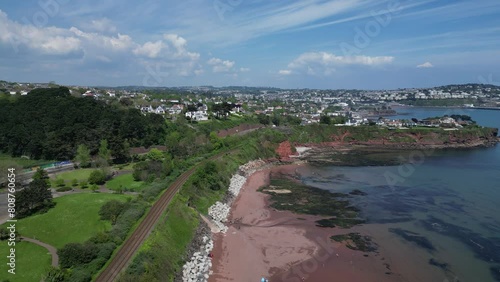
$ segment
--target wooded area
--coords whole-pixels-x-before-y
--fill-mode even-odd
[[[24,155],[34,159],[66,160],[73,159],[76,153],[78,145],[85,145],[92,155],[97,154],[101,140],[107,140],[113,158],[118,160],[128,158],[128,147],[133,146],[147,146],[163,143],[166,126],[164,119],[160,116],[152,114],[145,116],[137,109],[122,109],[91,98],[79,98],[71,96],[68,88],[64,87],[57,88],[35,89],[25,96],[21,96],[14,100],[0,98],[0,150],[12,156],[20,156]]]

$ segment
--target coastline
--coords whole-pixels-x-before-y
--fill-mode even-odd
[[[366,253],[349,249],[342,243],[337,243],[328,238],[333,235],[343,234],[355,231],[357,227],[349,229],[325,228],[317,227],[315,221],[325,217],[297,214],[287,211],[278,211],[269,207],[269,195],[256,191],[261,187],[269,184],[271,173],[294,175],[301,165],[291,164],[266,169],[258,171],[249,176],[239,195],[232,204],[227,232],[213,235],[214,240],[212,276],[207,280],[211,282],[222,281],[258,281],[262,276],[273,282],[278,281],[330,281],[334,274],[336,281],[401,281],[401,277],[391,272],[381,259],[377,253]]]

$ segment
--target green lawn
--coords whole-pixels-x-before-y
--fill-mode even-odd
[[[130,190],[137,191],[143,190],[142,189],[144,182],[142,181],[135,181],[132,175],[132,173],[127,173],[129,174],[124,174],[116,177],[110,180],[106,183],[106,187],[109,189],[114,190],[118,190],[121,186],[124,190],[126,188]]]
[[[79,169],[61,173],[56,175],[56,178],[64,179],[65,181],[69,182],[73,180],[73,179],[77,179],[79,181],[88,179],[92,171],[96,170],[94,169],[89,168],[85,169]]]
[[[60,174],[56,174],[55,177],[50,179],[51,183],[51,187],[56,188],[58,188],[56,184],[56,179],[62,179],[65,181],[65,185],[71,187],[72,185],[72,181],[73,179],[77,179],[79,183],[82,181],[87,181],[92,171],[96,170],[95,169],[89,168],[85,169],[79,169],[61,173]]]
[[[1,279],[7,279],[11,282],[28,282],[39,281],[51,264],[51,256],[45,248],[29,242],[18,242],[15,247],[16,251],[16,274],[14,275],[7,272],[8,269],[6,256],[10,253],[8,249],[12,248],[7,245],[7,241],[0,241],[0,252],[2,259],[0,265],[0,275]]]
[[[115,194],[93,193],[84,193],[82,194],[73,194],[54,199],[57,205],[46,213],[32,216],[19,220],[17,224],[18,232],[24,236],[34,238],[59,248],[70,242],[83,242],[100,231],[108,230],[111,226],[109,222],[100,220],[98,213],[101,206],[106,202],[112,199],[124,201],[131,196]]]

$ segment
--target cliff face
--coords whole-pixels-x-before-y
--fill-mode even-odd
[[[498,142],[498,128],[467,128],[456,130],[452,129],[448,130],[444,129],[424,129],[414,130],[410,129],[406,130],[396,130],[364,128],[351,128],[343,127],[342,129],[323,137],[320,142],[294,142],[295,145],[302,144],[303,146],[316,147],[341,147],[351,145],[384,148],[408,149],[429,147],[436,148],[461,148],[493,146]]]
[[[485,128],[477,127],[465,128],[458,130],[449,130],[433,128],[424,129],[392,130],[374,127],[339,127],[335,128],[323,127],[304,127],[299,131],[291,133],[290,140],[281,143],[276,151],[282,161],[290,160],[290,156],[297,156],[294,147],[302,146],[313,148],[300,158],[308,158],[312,156],[325,155],[330,153],[352,151],[367,153],[374,152],[389,152],[411,150],[442,149],[455,148],[460,149],[495,146],[499,141],[497,128]],[[302,136],[302,140],[297,140],[295,136]]]

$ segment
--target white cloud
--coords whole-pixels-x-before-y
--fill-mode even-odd
[[[164,34],[164,39],[173,46],[176,51],[174,55],[178,58],[189,58],[193,60],[195,60],[199,59],[200,55],[199,53],[191,52],[187,51],[186,46],[187,48],[187,41],[182,37],[176,34]]]
[[[292,71],[290,70],[279,70],[278,74],[279,73],[281,75],[288,75],[292,74]]]
[[[108,35],[102,32],[110,32],[117,29],[111,27],[107,19],[92,21],[90,29],[97,30],[91,32],[82,30],[76,27],[72,27],[68,29],[50,26],[42,27],[19,23],[10,20],[4,12],[0,10],[0,45],[12,45],[16,54],[21,49],[24,55],[48,55],[62,56],[60,63],[76,58],[80,65],[102,63],[118,65],[128,65],[140,64],[146,68],[155,63],[159,64],[165,69],[164,73],[169,73],[182,76],[200,75],[203,71],[199,62],[200,54],[195,52],[190,52],[187,47],[187,40],[176,34],[165,34],[162,39],[155,41],[148,41],[140,44],[127,34]],[[227,66],[225,61],[222,66]]]
[[[224,60],[217,58],[212,58],[206,63],[214,67],[211,69],[216,73],[227,72],[231,71],[235,63],[234,61]]]
[[[246,68],[242,67],[241,69],[240,67],[240,72],[246,72],[250,71],[250,68]]]
[[[130,36],[126,35],[118,34],[116,37],[103,35],[99,33],[90,33],[82,31],[75,27],[71,27],[69,30],[75,35],[85,41],[85,45],[89,46],[93,46],[98,48],[110,51],[123,51],[130,50],[137,45]]]
[[[160,53],[165,46],[163,42],[162,41],[159,41],[155,42],[147,42],[141,46],[139,46],[133,50],[133,54],[141,56],[139,55],[145,56],[150,58],[154,58],[158,57]]]
[[[432,68],[434,67],[432,63],[428,62],[425,62],[425,63],[418,65],[417,64],[417,68]]]
[[[338,56],[334,54],[325,52],[308,52],[302,54],[294,60],[288,65],[288,70],[294,70],[311,75],[331,75],[336,69],[338,67],[349,65],[376,66],[388,64],[394,62],[394,57],[386,56],[378,56],[374,57],[366,56]],[[288,75],[287,70],[284,70],[281,74]]]
[[[102,33],[116,33],[117,29],[110,19],[106,18],[102,18],[102,19],[91,20],[90,22],[87,22],[82,25],[82,27],[90,30]]]
[[[32,25],[24,25],[10,20],[4,12],[0,10],[0,43],[11,45],[17,53],[20,47],[26,47],[30,49],[35,50],[43,54],[60,55],[68,54],[77,51],[81,48],[81,43],[80,39],[72,35],[68,30],[54,27],[36,27]]]

